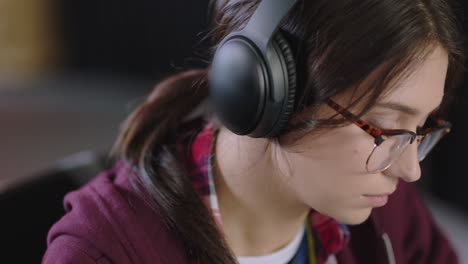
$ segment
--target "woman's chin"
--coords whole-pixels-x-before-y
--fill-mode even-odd
[[[360,208],[362,209],[357,209],[346,211],[344,210],[335,216],[332,216],[334,219],[341,223],[348,225],[357,225],[361,224],[367,220],[371,214],[372,208]]]

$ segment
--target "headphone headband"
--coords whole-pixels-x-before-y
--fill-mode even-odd
[[[276,31],[278,26],[285,16],[295,4],[296,4],[297,0],[263,0],[259,5],[246,26],[240,33],[247,36],[251,39],[255,41],[257,45],[262,51],[265,50],[269,42]]]

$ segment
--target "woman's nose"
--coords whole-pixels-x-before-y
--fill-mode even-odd
[[[413,144],[410,144],[397,160],[383,173],[389,176],[402,178],[405,182],[413,182],[419,180],[421,176],[421,172],[420,163],[418,157],[417,149],[418,145],[417,142],[413,142]]]

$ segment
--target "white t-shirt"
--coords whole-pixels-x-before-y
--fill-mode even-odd
[[[273,264],[287,264],[293,258],[297,251],[304,235],[305,228],[303,224],[299,231],[293,240],[289,244],[282,248],[270,254],[261,256],[257,256],[237,257],[239,264],[266,264],[264,263]]]

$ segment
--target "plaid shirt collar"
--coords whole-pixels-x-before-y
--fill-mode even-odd
[[[211,167],[211,147],[214,131],[212,124],[208,123],[206,127],[200,132],[192,143],[190,152],[192,163],[192,167],[190,174],[193,183],[197,190],[201,194],[206,205],[212,212],[216,223],[222,228],[222,224],[216,192],[214,185]],[[318,264],[325,263],[329,256],[335,254],[343,248],[349,240],[350,236],[349,231],[346,225],[339,223],[334,219],[319,213],[311,209],[308,218],[308,222],[313,233],[314,241],[315,254]]]

